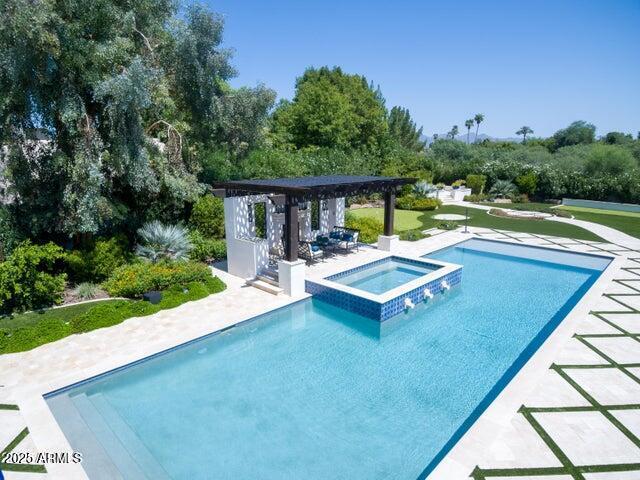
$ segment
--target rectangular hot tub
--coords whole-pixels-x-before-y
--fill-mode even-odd
[[[381,294],[425,275],[442,267],[441,265],[429,264],[422,264],[397,257],[388,257],[381,262],[374,265],[365,265],[366,268],[360,268],[341,274],[334,275],[326,278],[336,281],[335,282],[375,294]]]
[[[408,300],[414,304],[424,301],[459,283],[461,279],[462,266],[428,259],[393,256],[387,257],[320,279],[306,280],[306,291],[319,298],[353,312],[382,322],[404,311]]]

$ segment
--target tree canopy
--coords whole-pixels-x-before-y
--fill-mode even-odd
[[[394,106],[390,111],[388,120],[390,136],[402,147],[412,151],[420,152],[424,150],[426,145],[425,141],[421,139],[423,130],[421,126],[419,130],[411,117],[408,109],[397,106]]]
[[[582,121],[575,121],[565,128],[557,131],[553,136],[554,144],[554,148],[557,149],[568,146],[580,144],[589,144],[595,142],[595,135],[596,127],[592,124]]]
[[[136,2],[99,0],[88,6],[76,1],[41,2],[6,0],[1,7],[3,21],[0,27],[0,141],[9,147],[8,169],[16,199],[12,206],[24,229],[34,235],[72,235],[97,232],[115,225],[138,224],[151,217],[173,216],[200,195],[204,188],[198,181],[199,157],[204,149],[216,144],[239,155],[256,144],[276,94],[262,86],[233,90],[226,82],[235,75],[229,50],[221,48],[223,25],[222,18],[199,6],[188,7],[183,17],[178,15],[174,0],[144,0]]]
[[[374,151],[380,148],[383,139],[388,130],[384,101],[379,91],[369,84],[363,76],[344,73],[340,68],[323,67],[318,69],[309,67],[297,81],[295,94],[292,101],[284,101],[279,104],[273,115],[273,127],[274,141],[276,145],[290,148],[325,147],[348,149],[365,149]]]

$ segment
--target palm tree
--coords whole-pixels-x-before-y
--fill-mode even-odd
[[[150,260],[155,263],[159,260],[183,260],[188,258],[188,254],[192,247],[186,228],[180,225],[165,225],[158,221],[145,223],[137,232],[142,242],[136,246],[136,251],[137,255]]]
[[[474,120],[476,124],[475,140],[473,141],[477,142],[478,140],[478,132],[480,123],[482,123],[484,119],[484,115],[479,113],[474,116]]]
[[[522,126],[516,133],[516,135],[523,135],[523,143],[527,142],[526,141],[526,136],[529,134],[533,134],[534,132],[531,128],[527,126]]]
[[[473,119],[469,119],[465,121],[465,126],[467,129],[468,130],[467,135],[467,144],[469,144],[470,129],[472,128],[474,124],[474,120]]]
[[[455,139],[459,131],[457,124],[456,126],[455,124],[449,132],[448,135],[451,139]]]

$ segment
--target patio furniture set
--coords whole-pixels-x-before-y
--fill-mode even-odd
[[[345,253],[351,252],[354,248],[358,251],[358,246],[359,230],[336,226],[327,234],[317,234],[314,241],[299,241],[299,256],[304,259],[309,263],[313,263],[335,254],[341,251]]]

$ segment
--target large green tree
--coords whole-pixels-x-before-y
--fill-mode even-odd
[[[556,150],[563,147],[581,144],[589,144],[595,142],[595,134],[596,128],[595,126],[584,121],[575,121],[565,128],[557,131],[553,136],[554,144],[553,148]]]
[[[422,138],[422,127],[417,128],[416,124],[412,119],[409,110],[395,105],[390,111],[388,116],[389,132],[390,137],[398,143],[402,147],[410,151],[421,152],[425,149],[426,142]]]
[[[198,181],[199,157],[213,145],[240,154],[256,143],[275,94],[264,88],[232,90],[227,82],[235,73],[230,63],[230,51],[221,48],[223,19],[200,6],[189,7],[179,16],[174,0],[94,0],[90,5],[72,0],[4,0],[0,5],[3,20],[0,24],[0,141],[9,147],[8,171],[15,199],[13,212],[25,231],[34,236],[69,236],[94,233],[118,224],[132,228],[150,217],[174,218],[204,190]]]
[[[388,130],[385,105],[379,91],[369,84],[363,76],[346,74],[339,68],[322,67],[318,69],[310,68],[297,80],[294,100],[281,102],[274,112],[272,126],[272,138],[275,145],[290,148],[320,147],[344,149],[361,149],[376,150],[380,148]]]

